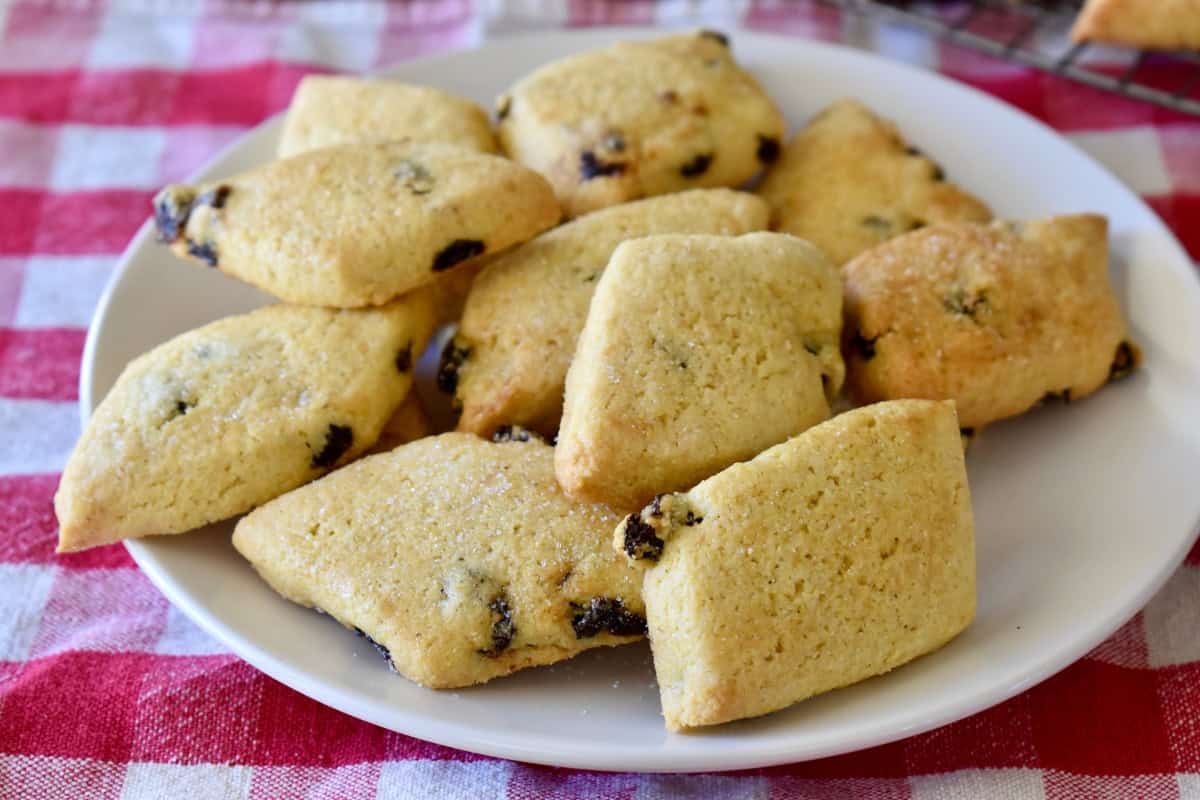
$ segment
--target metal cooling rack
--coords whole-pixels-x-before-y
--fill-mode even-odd
[[[1096,87],[1200,117],[1200,54],[1187,52],[1152,53],[1092,44],[1074,44],[1067,34],[1081,3],[1077,0],[1044,0],[1018,3],[1011,0],[956,0],[952,2],[902,2],[895,0],[818,0],[819,4],[837,7],[862,17],[914,26],[928,31],[940,39]]]

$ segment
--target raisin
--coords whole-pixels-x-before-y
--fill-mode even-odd
[[[702,523],[705,518],[695,515],[693,511],[689,509],[686,513],[684,521],[684,525],[690,527]]]
[[[1127,341],[1122,341],[1117,347],[1110,370],[1108,381],[1114,381],[1128,376],[1138,364],[1138,355],[1133,345]]]
[[[218,258],[215,245],[210,242],[197,243],[189,239],[186,242],[186,250],[187,254],[204,261],[209,267],[216,267],[218,263]]]
[[[192,207],[209,206],[215,209],[220,209],[224,207],[227,198],[231,191],[231,187],[224,185],[219,185],[202,194],[193,202]]]
[[[805,343],[804,346],[805,350],[812,355],[819,356],[821,352],[821,346],[817,344],[811,343]]]
[[[381,644],[360,628],[356,627],[353,629],[357,635],[366,639],[369,644],[384,658],[388,666],[392,671],[396,671],[396,669],[388,648]]]
[[[604,140],[604,146],[608,149],[614,152],[624,152],[626,145],[625,140],[621,134],[617,133],[611,133]]]
[[[393,175],[416,196],[427,194],[433,190],[434,184],[434,178],[425,167],[409,158],[400,162]]]
[[[976,432],[974,427],[964,427],[960,429],[960,435],[966,439],[970,439],[974,437]]]
[[[709,152],[708,154],[700,154],[696,156],[690,161],[680,167],[680,174],[684,177],[690,178],[697,177],[705,173],[711,164],[714,156]]]
[[[311,463],[314,468],[325,468],[334,465],[351,447],[353,443],[353,431],[351,427],[334,424],[330,424],[326,432],[324,445],[320,451],[313,456]]]
[[[729,47],[730,43],[729,37],[725,34],[721,32],[708,29],[703,29],[698,32],[698,35],[703,38],[712,39],[725,47]]]
[[[154,220],[156,228],[156,237],[158,241],[168,243],[176,241],[182,234],[192,207],[194,192],[188,187],[171,185],[165,188],[156,195],[153,201]]]
[[[494,657],[499,655],[509,647],[517,632],[507,598],[505,594],[500,593],[491,600],[488,607],[492,613],[491,638],[492,644],[491,648],[479,652],[485,655]]]
[[[933,181],[944,181],[946,178],[946,174],[944,170],[940,165],[933,163],[933,170],[931,177]]]
[[[455,339],[450,339],[447,343],[442,353],[436,377],[436,384],[440,391],[449,394],[456,392],[460,370],[470,354],[470,348],[460,346]]]
[[[432,270],[436,272],[444,271],[480,254],[484,253],[486,248],[482,241],[471,239],[456,239],[440,251],[433,260]]]
[[[596,178],[622,174],[627,166],[622,162],[601,162],[592,151],[584,151],[580,157],[580,169],[581,179],[585,181]]]
[[[672,89],[661,91],[658,96],[661,101],[668,104],[673,104],[679,100],[679,96],[677,92]]]
[[[943,306],[950,313],[967,317],[974,321],[978,322],[977,315],[983,306],[987,305],[988,301],[985,292],[980,292],[972,297],[963,288],[956,288],[943,299]]]
[[[1061,402],[1064,404],[1070,404],[1071,400],[1071,391],[1069,387],[1059,392],[1048,392],[1038,401],[1043,404]]]
[[[856,331],[851,341],[853,348],[863,360],[870,360],[876,355],[876,349],[875,345],[877,338],[867,338],[862,335],[860,331]]]
[[[761,134],[757,134],[758,144],[756,152],[756,156],[760,163],[767,165],[771,164],[778,160],[781,150],[780,143],[778,139]]]
[[[398,372],[405,374],[411,370],[412,366],[412,341],[410,340],[397,354],[395,358],[395,365]]]
[[[590,638],[602,632],[607,632],[619,636],[633,636],[644,635],[647,631],[645,618],[626,609],[621,599],[617,598],[594,597],[586,607],[572,602],[571,607],[574,612],[572,619],[572,626],[578,639]]]
[[[532,440],[542,441],[542,438],[537,434],[525,428],[518,425],[503,425],[498,428],[491,437],[493,442],[497,443],[520,442],[528,442]]]
[[[861,219],[861,224],[882,235],[887,236],[891,234],[893,229],[892,223],[885,218],[874,215],[869,215]]]
[[[657,536],[655,530],[636,513],[626,518],[623,531],[623,549],[628,556],[636,559],[656,561],[661,556],[665,541]],[[656,514],[652,511],[652,516],[661,516],[661,510]]]
[[[922,151],[918,148],[909,144],[906,148],[906,153],[911,156],[915,156],[919,157],[923,155]]]
[[[499,98],[497,104],[496,112],[498,120],[502,121],[506,119],[511,111],[512,101],[511,96],[505,95]]]

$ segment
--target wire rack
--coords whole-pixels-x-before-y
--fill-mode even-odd
[[[903,2],[896,0],[817,0],[820,4],[837,7],[860,16],[918,27],[943,40],[1099,88],[1189,114],[1200,116],[1200,54],[1186,52],[1154,53],[1070,41],[1068,33],[1081,4],[1078,0],[1044,0],[1018,3],[1011,0],[957,0],[953,2]]]

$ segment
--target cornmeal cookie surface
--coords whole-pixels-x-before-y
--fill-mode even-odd
[[[735,235],[763,229],[767,226],[767,205],[751,194],[725,189],[703,189],[651,198],[589,213],[525,243],[500,256],[483,271],[470,292],[456,339],[447,352],[446,380],[453,383],[461,413],[457,428],[486,435],[502,424],[521,424],[553,437],[559,426],[565,378],[597,284],[616,246],[628,239],[659,233],[703,233]],[[458,370],[452,370],[455,354],[463,354]]]
[[[894,401],[846,412],[707,480],[685,494],[664,495],[617,527],[618,549],[652,562],[643,588],[657,680],[667,727],[676,730],[766,714],[816,694],[878,675],[942,646],[969,625],[975,613],[975,559],[971,504],[953,402]]]
[[[568,216],[576,216],[601,207],[690,188],[740,185],[777,156],[785,125],[782,114],[754,78],[735,62],[725,35],[703,31],[697,33],[621,43],[545,65],[522,80],[498,100],[498,134],[505,153],[545,175],[554,187]]]
[[[286,158],[311,150],[334,145],[396,140],[443,143],[489,153],[496,152],[497,146],[486,111],[473,101],[437,89],[389,80],[323,75],[308,75],[299,82],[287,112],[278,148],[279,158]]]
[[[1087,0],[1071,31],[1072,38],[1078,41],[1096,41],[1147,49],[1200,49],[1200,0]]]
[[[94,412],[66,466],[54,503],[60,527],[59,551],[66,552],[152,534],[179,533],[247,511],[366,452],[411,387],[413,355],[421,351],[432,331],[432,307],[426,292],[418,292],[378,309],[347,311],[277,305],[217,321],[174,338],[131,362]]]
[[[199,186],[169,185],[153,200],[159,239],[170,243],[177,254],[217,268],[290,302],[335,307],[379,305],[405,292],[431,282],[452,269],[530,238],[559,221],[559,210],[551,188],[539,175],[506,159],[453,146],[422,143],[388,142],[327,147],[264,165],[221,182]]]
[[[991,216],[987,206],[947,181],[941,167],[905,142],[895,125],[879,117],[855,99],[837,101],[819,114],[784,147],[780,159],[768,172],[758,192],[771,205],[773,228],[808,239],[839,265],[880,242],[923,225],[949,221],[987,221]]]
[[[946,224],[915,231],[864,253],[843,268],[846,296],[846,354],[850,392],[860,403],[907,397],[955,400],[962,425],[969,429],[1026,411],[1042,400],[1078,400],[1132,369],[1139,359],[1137,349],[1128,341],[1125,321],[1108,277],[1107,221],[1098,215],[1073,215],[1026,223]]]
[[[836,269],[810,243],[781,233],[753,233],[738,237],[671,234],[630,240],[617,247],[599,283],[566,380],[564,412],[555,452],[557,477],[568,495],[627,509],[637,508],[659,492],[683,489],[829,417],[829,400],[842,384],[843,366],[838,344],[842,319],[841,281]]]
[[[462,432],[423,439],[360,461],[262,507],[239,522],[232,541],[278,593],[298,604],[318,608],[370,638],[398,673],[427,687],[446,688],[481,683],[526,667],[561,661],[589,648],[627,643],[645,632],[640,572],[610,548],[611,530],[620,517],[604,506],[572,503],[555,483],[552,448],[533,437],[493,443]]]

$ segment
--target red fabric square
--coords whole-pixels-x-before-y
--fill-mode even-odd
[[[73,93],[80,78],[80,72],[72,70],[64,72],[42,72],[0,73],[0,116],[38,123],[62,123],[67,117]]]
[[[74,328],[19,329],[0,328],[0,397],[62,401],[74,401],[78,399],[78,383],[80,363],[86,330]]]
[[[0,477],[0,563],[49,563],[54,559],[53,551],[57,533],[57,524],[53,511],[52,498],[58,482],[58,475],[5,475]]]
[[[1200,565],[1200,538],[1193,545],[1186,558],[1186,563],[1194,565]]]
[[[14,678],[5,684],[0,700],[0,752],[90,758],[121,762],[129,761],[139,687],[143,674],[156,667],[156,657],[145,653],[66,653],[56,657],[27,662]]]
[[[167,123],[183,80],[180,73],[161,69],[138,68],[89,71],[80,76],[67,112],[72,122],[105,125],[163,125]]]
[[[385,731],[384,744],[384,759],[389,761],[404,760],[433,760],[478,761],[497,760],[490,757],[446,747],[390,731]]]
[[[10,255],[27,256],[33,253],[36,234],[46,194],[38,190],[20,189],[0,189],[0,255]]]
[[[43,200],[41,216],[37,231],[36,250],[45,254],[105,254],[122,252],[140,225],[149,217],[153,191],[101,190],[46,195]]]
[[[1146,201],[1172,230],[1193,260],[1200,260],[1200,194],[1179,193],[1171,195],[1158,197],[1145,197]]]
[[[199,70],[183,73],[180,77],[179,88],[170,107],[169,120],[170,124],[214,124],[253,125],[262,121],[269,113],[268,100],[276,66],[269,62],[260,62],[247,65],[217,69]]]
[[[813,779],[783,776],[770,778],[769,787],[769,800],[909,800],[912,796],[912,791],[907,779]]]
[[[140,689],[131,756],[133,760],[177,764],[217,763],[226,764],[243,763],[252,749],[263,681],[252,667],[232,656],[163,657],[157,670],[144,674]]]
[[[857,752],[787,766],[766,768],[753,772],[770,777],[787,775],[806,778],[836,779],[847,778],[901,778],[907,775],[904,742],[895,742]]]
[[[1168,772],[1172,767],[1166,729],[1158,698],[1158,679],[1155,671],[1123,668],[1091,660],[1083,660],[1034,688],[1029,694],[1033,720],[1033,737],[1042,767],[1083,774],[1130,774]]]
[[[358,720],[322,705],[265,676],[260,676],[261,708],[249,762],[256,764],[307,766],[338,766],[383,758],[385,730]]]
[[[1036,768],[1040,765],[1033,743],[1033,724],[1028,695],[1020,695],[1002,704],[941,728],[910,738],[904,742],[907,774],[927,774],[974,768]]]
[[[607,2],[607,0],[570,0],[568,6],[568,26],[620,25],[641,25],[653,23],[655,18],[655,3],[644,0],[635,0],[618,3]]]

